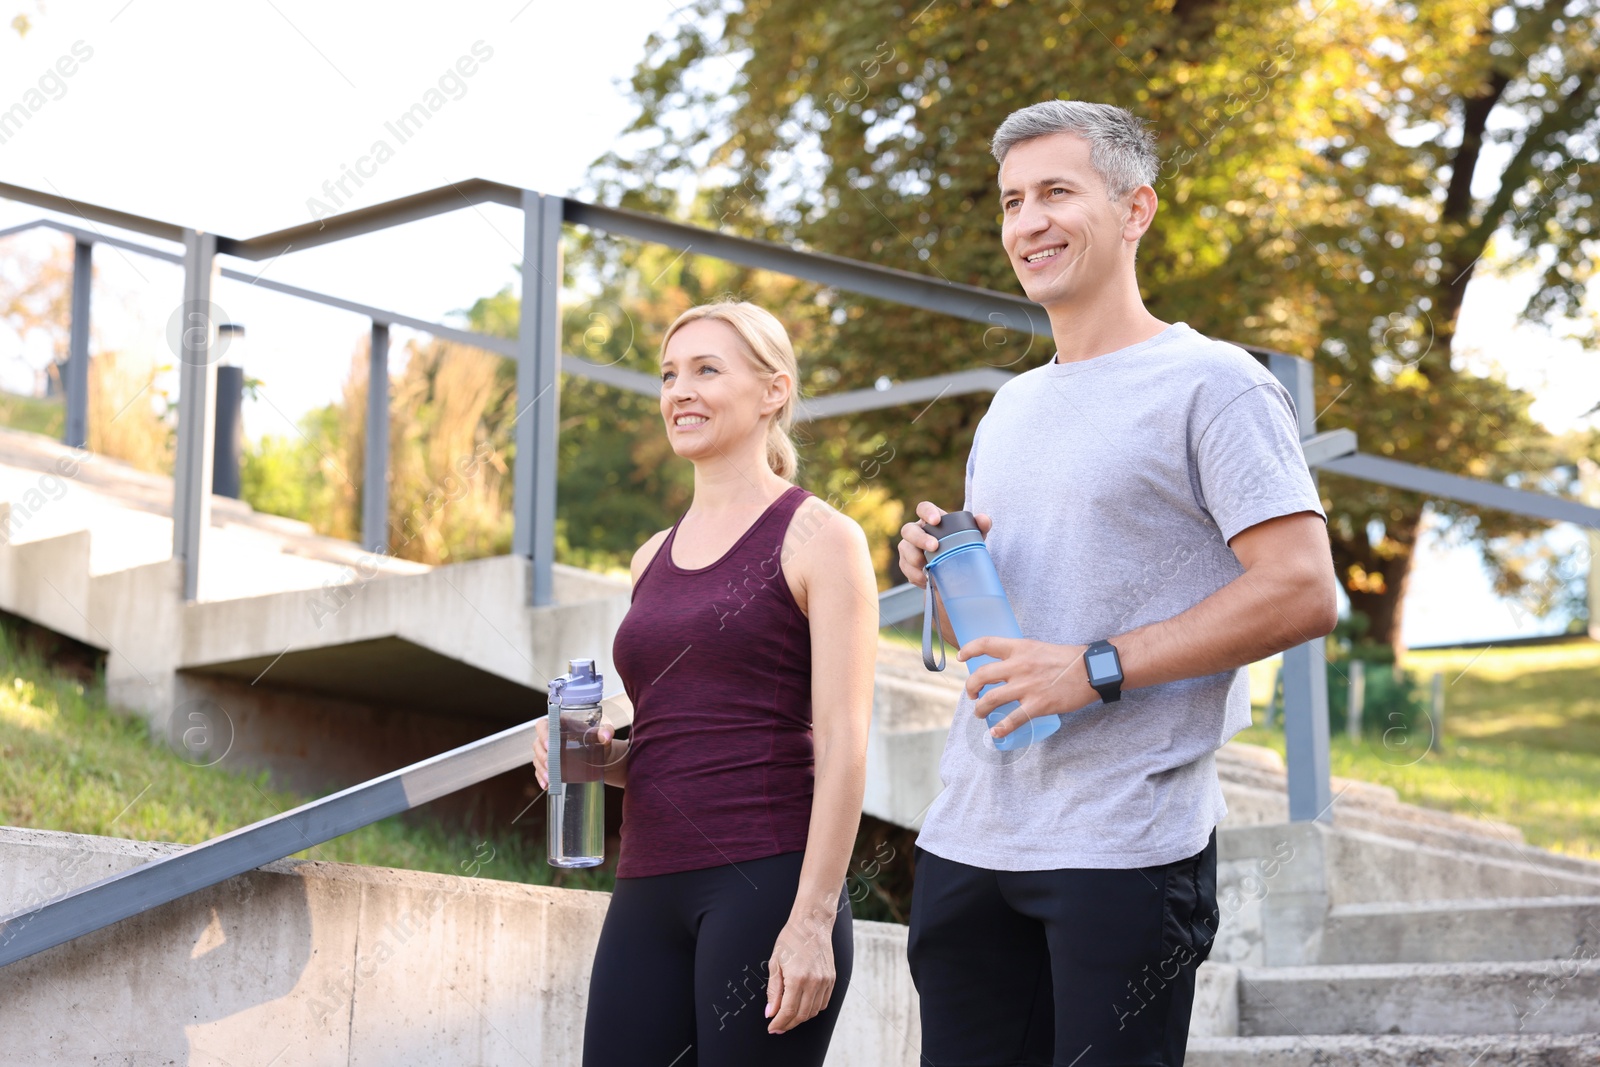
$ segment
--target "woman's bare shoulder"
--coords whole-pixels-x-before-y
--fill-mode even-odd
[[[805,585],[814,578],[840,576],[853,569],[848,565],[859,558],[871,560],[864,532],[856,521],[817,496],[810,496],[797,508],[786,533],[783,552],[786,573]]]
[[[632,582],[636,583],[643,572],[647,569],[671,531],[670,528],[658,532],[650,537],[634,554],[630,566]]]
[[[785,539],[794,549],[814,544],[819,547],[835,549],[847,548],[858,540],[865,545],[864,533],[857,522],[820,497],[813,495],[806,498],[796,510],[792,518]]]

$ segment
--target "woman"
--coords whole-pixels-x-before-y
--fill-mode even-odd
[[[695,466],[694,498],[676,525],[651,537],[632,558],[633,600],[614,640],[613,659],[635,711],[630,740],[609,742],[607,782],[625,787],[618,877],[594,960],[583,1056],[586,1067],[821,1065],[852,969],[852,933],[844,881],[860,816],[878,624],[876,583],[864,535],[856,524],[792,482],[798,460],[789,433],[799,377],[791,343],[776,317],[750,303],[722,302],[689,309],[668,330],[662,347],[660,408],[673,450]],[[547,749],[542,732],[534,745],[540,784],[547,784]]]

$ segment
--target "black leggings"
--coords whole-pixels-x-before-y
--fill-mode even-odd
[[[768,959],[794,904],[804,852],[793,852],[751,861],[667,875],[617,879],[596,952],[590,984],[583,1053],[584,1067],[821,1067],[851,976],[853,957],[852,922],[844,887],[831,938],[837,980],[827,1007],[815,1017],[782,1034],[768,1034],[765,1014]]]

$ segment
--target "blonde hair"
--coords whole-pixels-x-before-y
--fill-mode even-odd
[[[662,340],[661,353],[664,358],[667,346],[677,331],[689,322],[711,320],[727,324],[740,339],[741,345],[759,377],[768,383],[780,374],[787,374],[793,386],[783,406],[771,416],[766,437],[766,457],[771,470],[788,481],[794,481],[798,466],[798,455],[790,432],[798,390],[799,378],[797,360],[789,337],[782,323],[768,311],[751,302],[728,299],[690,308],[680,315],[667,330]]]

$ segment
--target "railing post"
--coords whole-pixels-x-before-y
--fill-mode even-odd
[[[1433,735],[1435,751],[1443,752],[1442,743],[1444,735],[1445,710],[1444,678],[1442,672],[1434,672],[1431,679],[1430,698],[1430,705],[1433,722]]]
[[[531,605],[552,604],[559,404],[558,393],[560,327],[558,299],[562,273],[561,240],[564,199],[523,190],[524,241],[517,368],[517,418],[515,424],[516,455],[513,471],[513,553],[532,559]]]
[[[1364,661],[1352,658],[1348,663],[1348,683],[1346,732],[1351,743],[1360,742],[1364,713]]]
[[[1288,774],[1289,816],[1292,821],[1332,821],[1327,683],[1323,638],[1319,638],[1288,649],[1284,654],[1284,724]]]
[[[92,243],[78,239],[75,244],[69,351],[62,382],[65,402],[65,420],[62,443],[74,448],[86,448],[88,443],[88,372],[92,273]]]
[[[1283,659],[1284,685],[1284,718],[1290,819],[1294,821],[1332,821],[1325,639],[1320,637],[1285,651]],[[1315,434],[1314,368],[1309,360],[1273,352],[1268,358],[1268,370],[1286,387],[1294,403],[1301,439]]]
[[[1281,353],[1273,352],[1268,355],[1267,367],[1289,393],[1294,403],[1301,439],[1314,435],[1316,414],[1314,386],[1315,382],[1314,365],[1308,360]]]
[[[362,496],[362,539],[364,547],[373,552],[386,552],[388,544],[389,384],[387,358],[389,343],[389,324],[373,321],[370,339],[368,396],[366,418]]]
[[[214,495],[234,499],[242,499],[242,466],[244,441],[242,419],[242,408],[245,378],[244,368],[237,363],[246,333],[243,324],[221,322],[216,327],[216,351],[212,358],[215,365],[215,384],[212,491]]]
[[[1271,730],[1276,722],[1279,709],[1279,703],[1284,677],[1283,667],[1281,661],[1274,672],[1265,717],[1265,728]]]
[[[216,325],[211,297],[217,271],[215,235],[185,228],[184,233],[184,297],[175,345],[179,368],[179,397],[173,509],[173,557],[184,561],[183,596],[188,601],[198,597],[203,537],[210,524],[215,410],[215,368],[213,360]]]
[[[1586,591],[1588,615],[1588,632],[1591,639],[1600,641],[1600,528],[1588,527],[1584,532],[1588,549]],[[1579,478],[1580,500],[1591,506],[1600,507],[1600,463],[1583,456],[1577,464]]]

